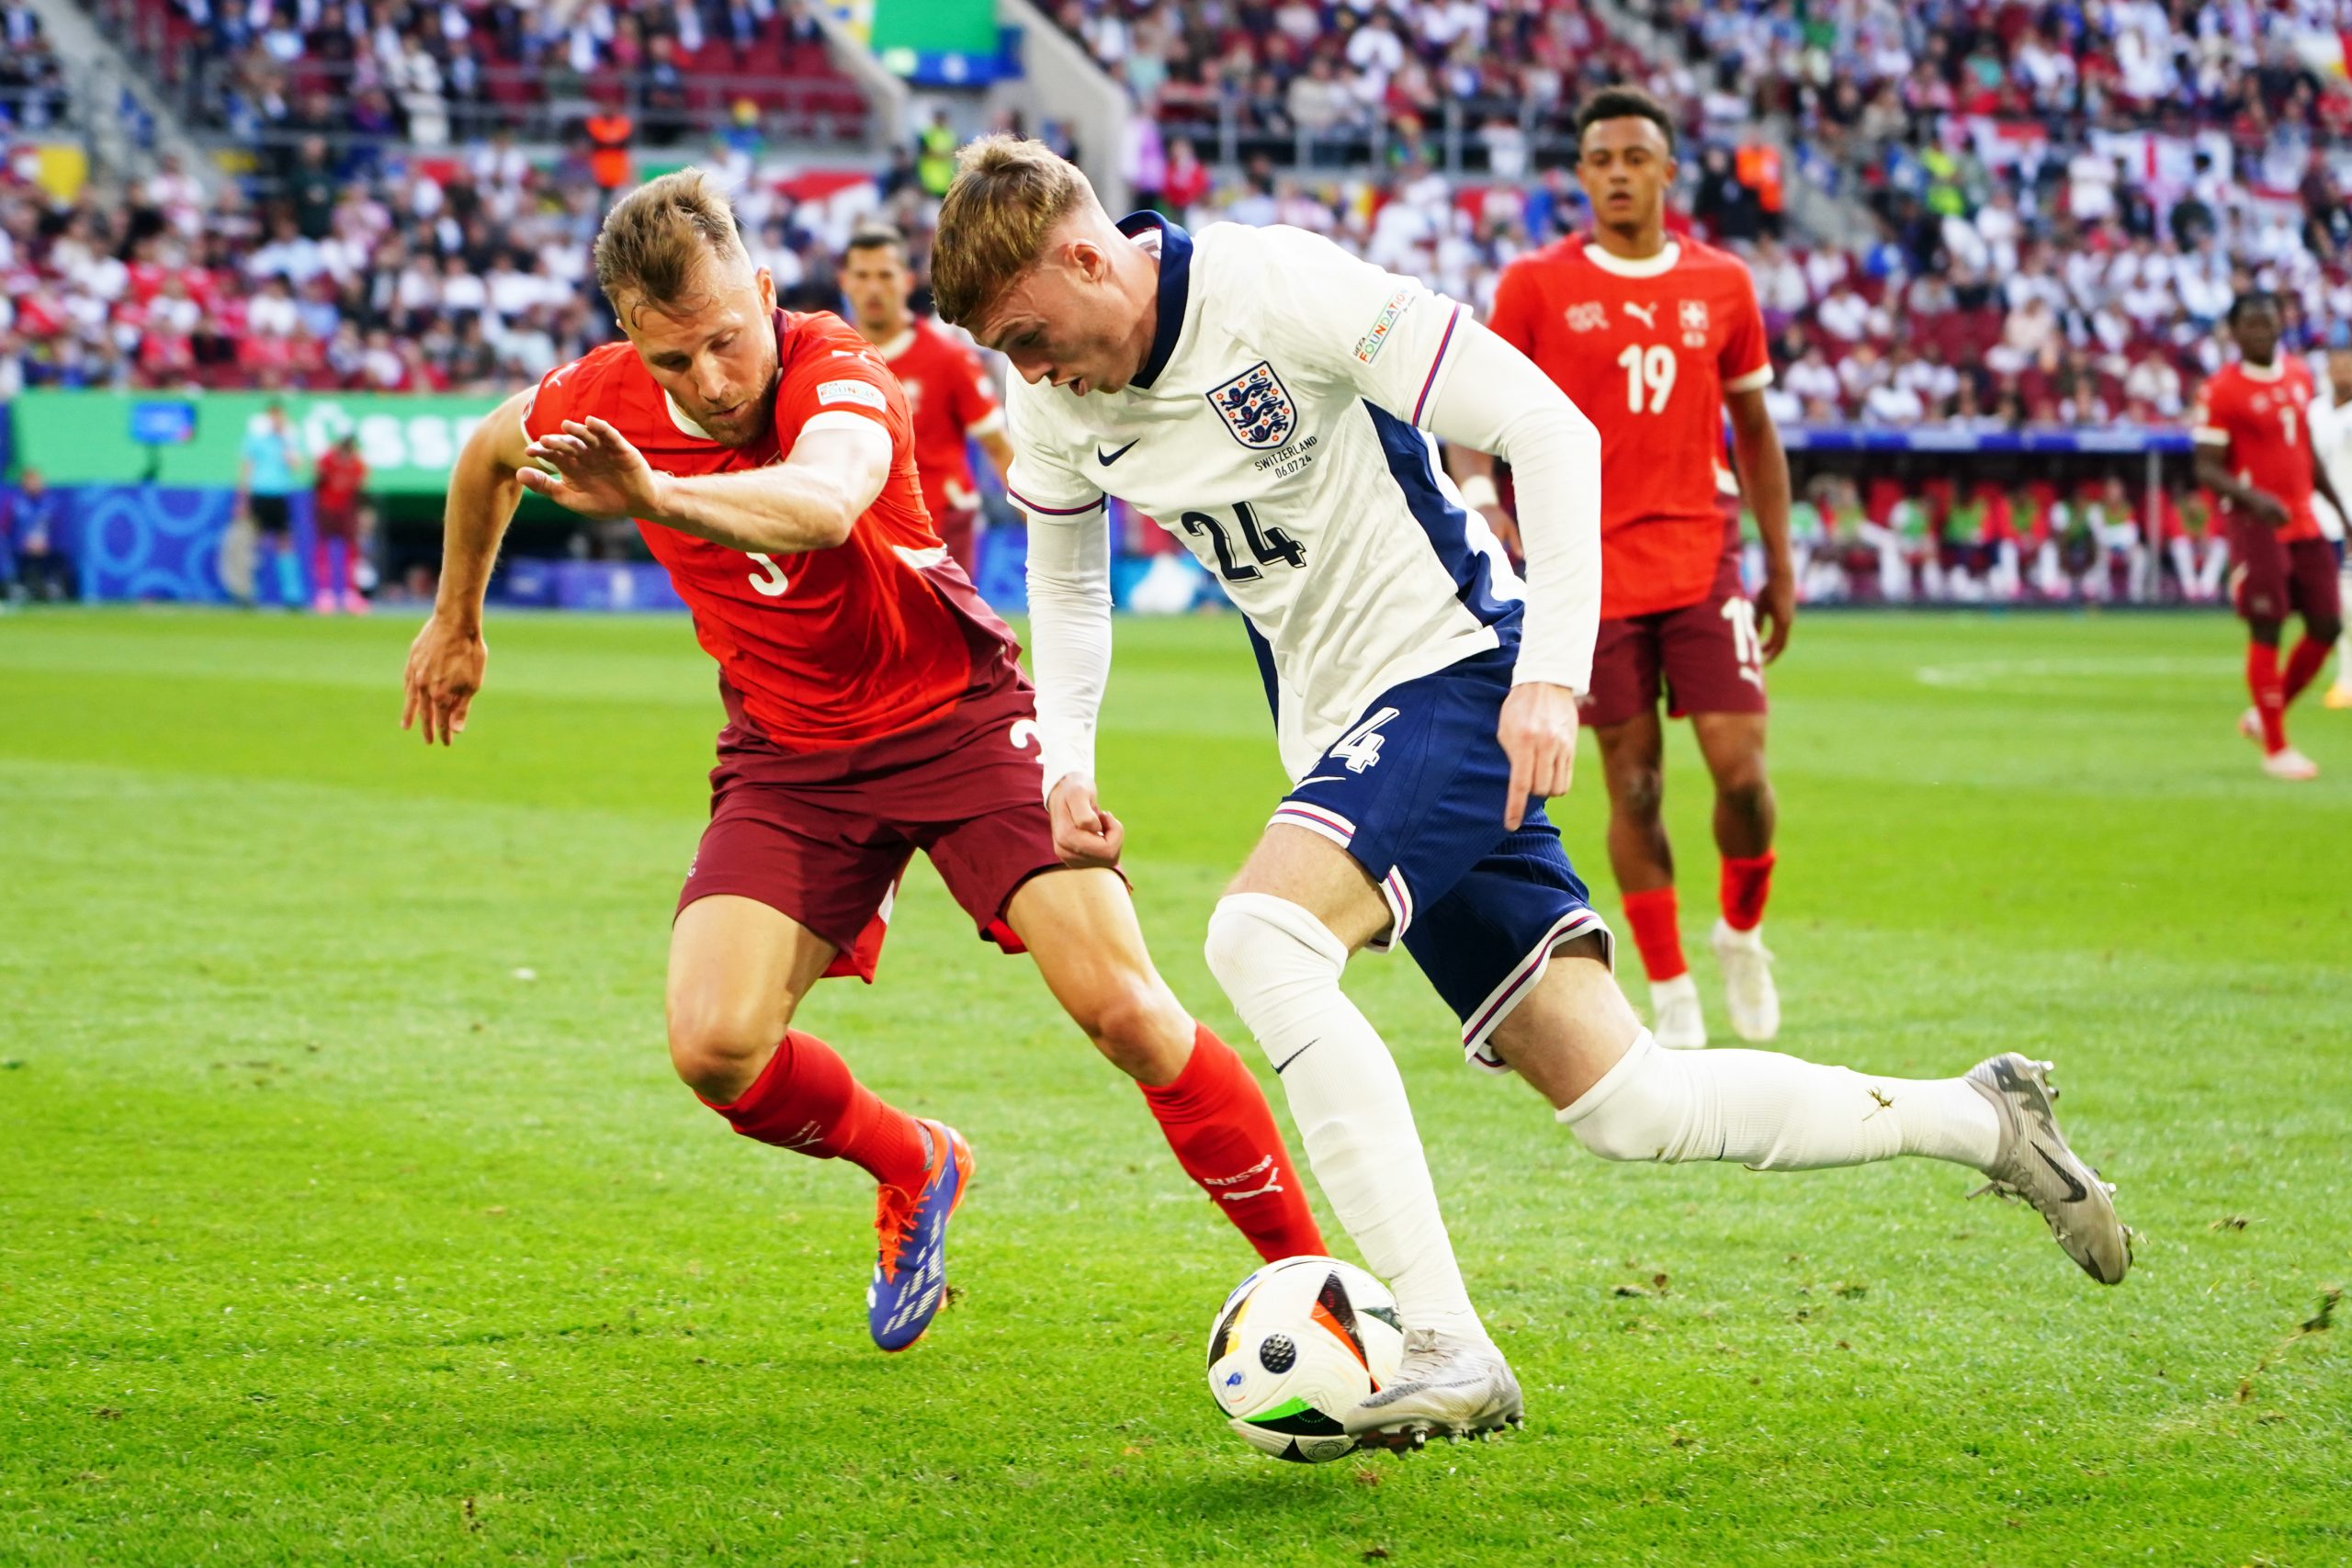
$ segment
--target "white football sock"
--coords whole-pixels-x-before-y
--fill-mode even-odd
[[[1733,1160],[1757,1169],[1802,1169],[1861,1164],[1909,1154],[1947,1160],[1982,1169],[1995,1158],[1999,1123],[1991,1103],[1962,1078],[1930,1080],[1880,1078],[1776,1053],[1735,1049],[1686,1053],[1664,1051],[1644,1029],[1623,1058],[1591,1089],[1555,1115],[1589,1149],[1606,1158],[1677,1163],[1698,1160]]]
[[[1400,1075],[1385,1043],[1340,987],[1348,954],[1344,945],[1306,908],[1271,895],[1245,893],[1225,897],[1211,914],[1205,952],[1209,966],[1280,1075],[1311,1169],[1371,1269],[1390,1286],[1407,1325],[1482,1339],[1487,1337],[1463,1285]]]

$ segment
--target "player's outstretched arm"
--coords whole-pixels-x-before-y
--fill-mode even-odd
[[[857,413],[820,413],[807,422],[784,461],[758,468],[682,478],[658,473],[618,429],[601,418],[570,422],[530,444],[527,454],[553,469],[526,469],[522,480],[531,490],[588,516],[627,515],[750,553],[789,554],[837,547],[848,538],[858,519],[878,496],[889,472],[893,452],[886,426]]]
[[[528,461],[524,420],[535,392],[526,389],[501,403],[470,434],[452,470],[445,509],[444,555],[434,612],[413,643],[406,668],[402,728],[413,728],[421,718],[423,740],[447,745],[464,727],[471,698],[483,681],[488,649],[482,633],[483,603],[497,549],[523,491],[516,474]]]
[[[1766,558],[1766,579],[1756,599],[1765,663],[1778,657],[1788,642],[1795,612],[1796,590],[1790,536],[1791,484],[1786,456],[1760,389],[1725,393],[1725,404],[1733,428],[1734,454],[1747,503],[1754,511]]]

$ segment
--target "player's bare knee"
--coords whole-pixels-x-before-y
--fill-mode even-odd
[[[668,1042],[673,1066],[681,1080],[707,1095],[714,1089],[729,1092],[739,1086],[752,1066],[775,1048],[789,1024],[790,1007],[753,1006],[734,1000],[672,997],[668,1010]]]
[[[1165,987],[1148,974],[1121,975],[1100,985],[1085,1001],[1071,1010],[1072,1017],[1106,1058],[1132,1077],[1149,1083],[1169,1083],[1180,1073],[1191,1047],[1193,1021]]]
[[[2305,626],[2305,635],[2314,641],[2325,644],[2333,644],[2342,637],[2344,630],[2343,623],[2338,620],[2307,620]]]
[[[1655,822],[1661,814],[1664,787],[1662,772],[1655,766],[1634,766],[1618,771],[1611,779],[1613,802],[1620,814],[1640,822]]]
[[[1731,763],[1716,776],[1717,797],[1730,809],[1749,819],[1762,818],[1770,807],[1770,789],[1760,755]]]

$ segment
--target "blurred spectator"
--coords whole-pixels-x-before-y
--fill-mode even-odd
[[[368,468],[359,454],[356,434],[346,434],[318,458],[313,492],[314,515],[313,610],[322,615],[333,613],[339,607],[347,614],[366,614],[368,605],[360,590],[360,570],[364,554],[360,515]]]
[[[74,597],[73,566],[62,547],[64,513],[61,496],[50,489],[40,469],[25,468],[13,491],[0,500],[0,597],[50,602]]]

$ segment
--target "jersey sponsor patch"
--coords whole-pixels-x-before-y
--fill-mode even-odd
[[[1268,361],[1261,361],[1204,395],[1223,418],[1230,433],[1245,448],[1270,449],[1285,445],[1295,426],[1297,414],[1289,394]]]
[[[1367,366],[1373,363],[1387,340],[1400,316],[1411,302],[1414,291],[1409,286],[1399,288],[1391,296],[1370,328],[1356,343],[1353,352],[1359,361]]]
[[[887,411],[887,399],[882,389],[867,382],[851,379],[821,382],[817,389],[818,402],[821,405],[842,403],[856,404],[878,411]]]

